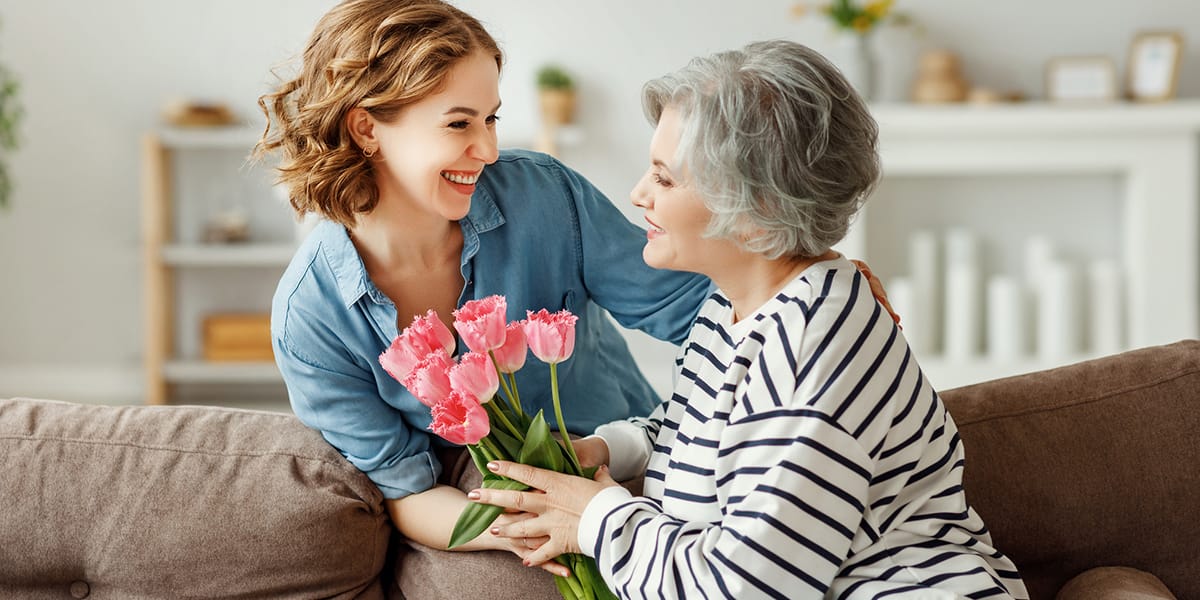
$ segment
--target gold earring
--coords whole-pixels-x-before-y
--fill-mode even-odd
[[[372,147],[364,147],[362,150],[362,154],[365,158],[369,159],[373,157],[376,152],[376,149]]]

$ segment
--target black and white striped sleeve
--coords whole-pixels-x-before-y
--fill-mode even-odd
[[[718,523],[685,522],[664,513],[658,501],[631,497],[623,490],[611,489],[592,500],[581,519],[579,539],[583,551],[596,557],[612,588],[623,598],[766,598],[821,599],[850,551],[852,541],[863,520],[863,503],[871,477],[869,457],[856,440],[824,414],[801,408],[782,408],[749,415],[728,427],[722,437],[715,473],[724,510]]]

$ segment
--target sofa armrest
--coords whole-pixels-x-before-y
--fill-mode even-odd
[[[315,432],[290,415],[211,407],[92,406],[40,400],[0,400],[0,556],[0,597],[60,597],[92,591],[92,597],[266,597],[383,598],[379,578],[391,529],[379,490]]]
[[[987,525],[998,548],[1015,561],[1033,598],[1050,598],[1074,575],[1099,566],[1120,565],[1151,571],[1183,598],[1200,597],[1200,569],[1192,541],[1200,536],[1200,522],[1193,516],[1200,501],[1200,449],[1200,341],[1189,340],[1167,345],[1150,347],[1067,366],[946,391],[940,394],[958,426],[965,453],[964,486],[966,497]]]
[[[1163,582],[1151,573],[1127,567],[1101,567],[1086,571],[1070,580],[1059,592],[1055,600],[1178,600]]]

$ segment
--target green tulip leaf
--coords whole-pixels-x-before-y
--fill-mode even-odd
[[[486,466],[489,461],[477,444],[469,444],[466,447],[479,472],[485,474],[490,473]]]
[[[558,472],[562,472],[565,463],[560,449],[543,417],[543,412],[539,411],[532,421],[527,432],[525,442],[518,456],[518,462],[536,467]]]
[[[508,433],[501,428],[497,427],[493,427],[490,433],[501,448],[505,452],[506,456],[500,458],[511,461],[518,457],[524,443],[522,440]],[[486,473],[488,472],[485,467],[481,472]]]
[[[555,575],[554,580],[555,585],[563,599],[568,600],[580,600],[580,597],[574,592],[567,579]]]
[[[460,515],[454,527],[448,547],[452,549],[473,539],[485,531],[503,511],[502,507],[474,502],[470,502]],[[489,473],[484,478],[482,487],[488,489],[523,491],[529,489],[527,485],[514,480],[493,475]]]

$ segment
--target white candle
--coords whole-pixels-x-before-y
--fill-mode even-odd
[[[956,360],[968,359],[978,354],[980,348],[982,299],[979,270],[974,265],[957,265],[949,268],[946,274],[945,343],[945,353],[948,358]]]
[[[981,349],[982,327],[982,287],[981,270],[975,233],[960,228],[948,230],[945,236],[945,282],[944,311],[945,353],[948,358],[960,360],[967,359],[977,355]]]
[[[909,238],[909,273],[912,284],[912,304],[909,310],[899,313],[903,324],[906,319],[915,325],[905,327],[905,334],[916,353],[935,353],[940,350],[941,329],[938,317],[941,313],[941,280],[940,275],[937,237],[930,231],[916,231]]]
[[[1039,277],[1044,267],[1056,258],[1053,245],[1050,239],[1044,236],[1030,236],[1025,241],[1023,256],[1024,270],[1024,281],[1030,289],[1037,290],[1041,284]]]
[[[1037,354],[1042,360],[1057,361],[1068,358],[1079,351],[1080,323],[1081,314],[1076,286],[1076,275],[1073,267],[1062,261],[1051,261],[1043,266],[1041,273],[1042,287],[1038,294],[1037,337]]]
[[[977,238],[973,231],[963,228],[954,228],[946,231],[945,236],[946,261],[947,271],[957,266],[972,266],[978,269],[980,264]]]
[[[987,353],[992,359],[1011,360],[1019,357],[1025,353],[1025,304],[1024,289],[1015,278],[1008,276],[993,276],[987,282],[986,309],[986,341]]]
[[[1041,276],[1046,266],[1055,259],[1055,253],[1052,241],[1047,236],[1035,235],[1025,239],[1023,251],[1023,280],[1028,291],[1027,298],[1031,308],[1029,316],[1025,322],[1025,334],[1028,339],[1035,341],[1034,345],[1039,346],[1041,313],[1040,298],[1044,288]]]
[[[914,294],[915,290],[911,278],[902,276],[892,278],[885,286],[890,304],[901,320],[900,324],[905,338],[914,352],[922,352],[918,348],[923,346],[927,329],[926,325],[920,322],[919,312],[914,309],[915,298]]]
[[[1124,350],[1123,333],[1123,295],[1124,289],[1121,283],[1120,269],[1117,263],[1111,260],[1100,260],[1090,263],[1088,271],[1088,297],[1091,303],[1089,314],[1089,331],[1091,338],[1091,350],[1098,355],[1113,354]]]

